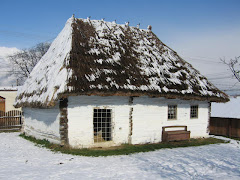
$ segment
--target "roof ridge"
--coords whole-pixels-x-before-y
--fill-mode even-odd
[[[158,97],[190,99],[212,101],[228,101],[228,96],[213,86],[210,82],[188,63],[184,60],[173,50],[167,46],[150,30],[143,30],[124,25],[119,25],[99,20],[89,20],[78,18],[72,16],[67,22],[62,30],[52,44],[48,51],[42,58],[33,70],[31,74],[18,94],[16,105],[18,106],[23,105],[28,106],[32,105],[41,106],[53,106],[58,99],[62,96],[79,95],[118,95],[122,96],[143,95]]]
[[[126,22],[123,24],[116,23],[116,20],[112,21],[106,21],[105,18],[101,19],[102,20],[94,19],[93,20],[89,18],[90,19],[78,18],[74,18],[80,20],[81,20],[85,22],[89,21],[88,22],[94,21],[92,22],[98,22],[107,23],[114,24],[120,26],[127,26],[131,28],[137,28],[141,30],[148,31],[152,31],[147,28],[152,25],[148,25],[146,29],[140,28],[138,26],[140,23],[135,26],[129,26],[129,25],[131,23],[128,22]],[[128,23],[129,23],[129,24],[126,24]]]

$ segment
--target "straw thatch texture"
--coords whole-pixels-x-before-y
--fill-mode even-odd
[[[33,106],[49,106],[54,105],[57,100],[63,96],[78,95],[94,95],[109,96],[113,95],[124,96],[150,96],[172,98],[214,101],[220,102],[228,101],[228,97],[214,86],[203,76],[188,63],[178,56],[177,53],[162,43],[152,31],[109,22],[94,20],[77,19],[73,17],[68,20],[63,30],[56,39],[49,50],[32,72],[30,77],[26,82],[22,89],[19,93],[16,105]],[[31,90],[26,88],[32,86]],[[35,75],[39,73],[39,78]]]

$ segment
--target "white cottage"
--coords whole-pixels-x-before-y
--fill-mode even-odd
[[[150,28],[146,30],[127,25],[120,25],[113,22],[108,22],[101,20],[79,19],[71,17],[61,32],[52,44],[50,48],[36,66],[18,94],[16,102],[17,107],[23,107],[25,119],[24,130],[26,134],[42,139],[47,139],[52,142],[77,148],[103,146],[113,146],[125,143],[135,144],[156,143],[162,140],[162,126],[186,125],[191,132],[191,137],[208,137],[207,129],[210,111],[210,102],[228,102],[228,96],[220,91],[188,63],[181,58],[175,52],[160,41]]]

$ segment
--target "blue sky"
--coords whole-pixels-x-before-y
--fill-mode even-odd
[[[74,13],[76,17],[85,18],[91,15],[91,19],[100,19],[105,18],[106,21],[110,21],[117,20],[117,23],[124,23],[129,21],[131,26],[136,26],[139,22],[141,28],[146,28],[150,23],[153,27],[153,31],[165,43],[174,46],[176,41],[194,36],[203,36],[209,33],[215,33],[227,31],[230,29],[240,29],[240,0],[150,0],[123,0],[119,1],[109,0],[103,0],[99,1],[93,0],[86,1],[76,0],[18,0],[0,0],[0,46],[10,47],[25,48],[31,47],[40,42],[49,41],[54,39],[64,26],[67,19]]]
[[[146,29],[148,25],[152,25],[153,31],[163,42],[174,50],[182,57],[189,62],[216,85],[222,89],[229,89],[236,88],[236,80],[232,77],[230,72],[225,65],[220,62],[220,58],[225,58],[227,59],[234,58],[240,55],[240,0],[123,0],[119,1],[111,0],[41,0],[0,0],[0,47],[15,47],[20,49],[29,48],[41,42],[52,41],[62,29],[66,21],[74,14],[78,18],[86,18],[91,15],[91,19],[100,19],[105,18],[106,21],[112,21],[116,20],[119,25],[129,21],[131,26],[135,26],[140,22],[140,28]],[[240,84],[238,81],[238,89],[240,89]]]

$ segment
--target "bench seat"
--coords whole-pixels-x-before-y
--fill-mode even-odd
[[[164,128],[163,126],[162,135],[162,141],[165,142],[175,141],[188,140],[190,139],[190,131],[187,131],[187,126],[165,126]],[[169,129],[174,128],[184,128],[184,130],[177,130],[171,131],[167,131],[165,130],[171,128]]]

